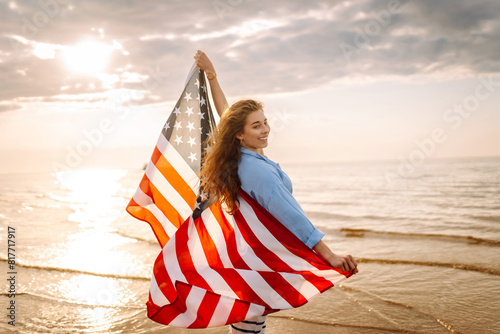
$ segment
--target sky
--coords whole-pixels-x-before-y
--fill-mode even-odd
[[[95,167],[141,167],[150,157],[161,129],[182,91],[196,51],[203,50],[213,60],[219,80],[230,104],[245,97],[262,100],[273,130],[265,153],[275,161],[288,163],[297,162],[395,160],[418,164],[435,158],[500,156],[500,5],[498,1],[418,0],[301,1],[225,0],[203,1],[118,0],[82,1],[61,0],[17,1],[0,0],[0,172],[54,171],[61,167],[72,169]]]

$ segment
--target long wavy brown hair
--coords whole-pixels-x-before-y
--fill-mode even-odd
[[[202,161],[202,167],[200,171],[201,187],[202,191],[211,199],[216,198],[221,204],[225,204],[227,212],[232,214],[238,209],[239,203],[237,198],[239,189],[241,185],[238,175],[238,164],[241,155],[240,148],[241,147],[240,140],[235,137],[243,132],[247,117],[251,113],[263,109],[263,104],[259,101],[247,99],[238,101],[225,110],[216,129],[214,129],[211,135],[207,140],[208,149]]]

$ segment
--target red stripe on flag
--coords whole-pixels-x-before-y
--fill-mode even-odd
[[[167,243],[170,238],[166,233],[161,223],[157,219],[151,212],[151,211],[141,206],[132,198],[126,208],[126,211],[134,217],[140,220],[147,222],[151,227],[159,243],[162,247]],[[147,196],[153,196],[150,192]]]
[[[157,284],[159,288],[164,295],[170,303],[173,303],[177,296],[174,285],[169,275],[164,262],[163,249],[156,259],[154,264],[153,271],[154,276]]]
[[[241,269],[250,270],[250,268],[242,258],[238,251],[236,239],[233,227],[226,218],[222,211],[223,210],[216,201],[210,208],[220,227],[223,232],[227,247],[227,251],[234,268]]]
[[[189,222],[185,222],[176,232],[175,245],[177,260],[182,273],[185,273],[186,280],[189,281],[186,283],[193,285],[202,289],[210,291],[211,289],[206,281],[197,271],[194,265],[192,257],[189,251],[188,245],[189,237]]]
[[[284,299],[291,305],[294,307],[301,305],[307,302],[307,299],[294,287],[277,272],[293,272],[292,268],[275,254],[265,247],[255,235],[243,216],[239,210],[234,215],[236,221],[244,238],[251,247],[258,258],[262,260],[273,272],[265,272],[259,271],[259,273],[272,288]],[[266,222],[260,221],[264,224]]]
[[[349,277],[353,274],[349,272],[342,272],[326,263],[312,250],[310,249],[299,239],[256,201],[240,188],[239,193],[243,198],[252,208],[257,217],[274,237],[290,252],[306,261],[312,266],[320,270],[334,270],[340,273],[346,277]],[[309,271],[305,271],[300,273],[320,291],[323,292],[332,287],[333,283],[323,277],[318,276]]]
[[[148,180],[148,189],[152,195],[152,197],[155,204],[163,213],[171,224],[177,228],[181,225],[184,221],[181,216],[172,204],[167,200],[165,198],[160,190],[155,187],[153,183]],[[143,185],[141,181],[141,190]]]
[[[310,249],[299,239],[256,201],[240,188],[239,193],[246,201],[251,206],[257,217],[278,241],[293,254],[305,260],[312,266],[321,270],[328,270],[333,269],[339,272],[340,271],[332,267],[317,256],[315,252]]]
[[[148,301],[146,302],[147,308],[147,316],[150,317],[155,314],[162,308],[152,302],[151,293],[150,291],[149,294]]]
[[[210,235],[201,216],[195,222],[196,229],[201,242],[202,247],[209,266],[219,274],[239,298],[249,302],[261,305],[268,307],[268,306],[253,290],[235,269],[231,268],[225,268],[219,255],[217,248]]]
[[[198,309],[197,316],[196,320],[187,328],[206,328],[209,324],[220,299],[220,295],[207,291]]]
[[[235,300],[235,301],[232,308],[228,318],[226,324],[230,324],[240,322],[244,320],[245,320],[247,312],[248,312],[250,305],[249,303],[244,302],[237,300]]]
[[[182,282],[176,282],[175,287],[177,293],[177,297],[175,301],[171,304],[166,305],[161,307],[152,307],[150,302],[147,303],[148,309],[148,316],[151,320],[168,325],[173,320],[180,314],[185,313],[187,309],[186,300],[191,290],[191,286]]]

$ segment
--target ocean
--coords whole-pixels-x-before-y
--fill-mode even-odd
[[[295,196],[313,223],[326,234],[325,240],[336,253],[351,253],[359,261],[359,273],[300,308],[276,313],[268,317],[268,333],[500,333],[500,157],[483,158],[429,159],[405,174],[398,172],[399,161],[280,164],[293,181]],[[227,327],[199,330],[180,329],[163,326],[148,319],[145,311],[152,265],[160,249],[148,224],[134,219],[125,212],[125,207],[138,185],[143,173],[141,169],[96,169],[47,174],[0,174],[0,259],[2,263],[1,332],[32,333],[227,333]]]

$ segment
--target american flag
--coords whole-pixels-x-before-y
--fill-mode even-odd
[[[234,215],[230,215],[221,207],[219,202],[207,203],[202,195],[198,197],[199,175],[201,157],[205,149],[202,144],[215,124],[208,100],[204,73],[197,68],[192,73],[181,96],[163,129],[145,174],[126,210],[133,216],[149,223],[163,248],[154,264],[147,305],[148,317],[157,322],[167,325],[186,328],[203,328],[227,325],[285,309],[298,307],[350,276],[351,272],[341,272],[327,264],[252,198],[241,189],[239,193],[240,208]]]
[[[207,96],[207,88],[203,71],[193,66],[182,94],[163,127],[155,148],[139,186],[127,207],[127,211],[133,216],[150,224],[162,248],[175,233],[179,227],[194,211],[199,215],[207,203],[202,202],[203,197],[198,197],[199,175],[202,156],[206,148],[204,144],[211,131],[215,126],[215,120]]]

